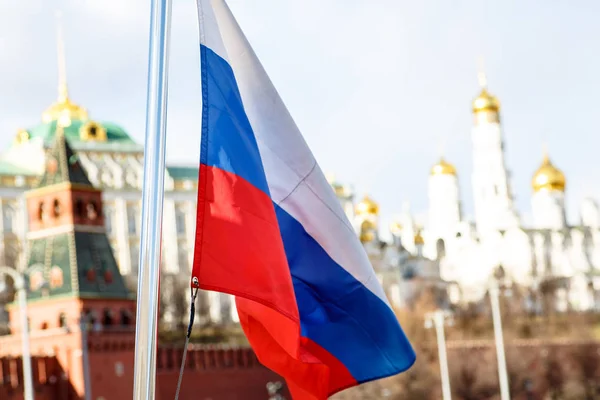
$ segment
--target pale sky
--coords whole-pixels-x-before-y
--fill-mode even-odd
[[[530,215],[531,176],[541,161],[543,141],[547,142],[552,161],[567,174],[567,198],[571,222],[578,221],[578,205],[584,196],[600,197],[600,137],[596,121],[600,104],[600,1],[516,0],[476,1],[456,0],[228,0],[235,15],[324,170],[334,173],[340,181],[354,185],[360,198],[366,191],[380,203],[385,224],[409,200],[414,211],[422,214],[427,208],[427,181],[429,170],[441,152],[458,168],[464,211],[472,216],[471,159],[471,101],[478,93],[476,58],[484,57],[490,91],[501,99],[507,161],[520,214]],[[149,0],[0,0],[0,147],[6,148],[20,127],[28,128],[40,123],[41,113],[57,96],[57,70],[54,10],[62,9],[66,43],[68,83],[72,100],[88,109],[93,119],[118,123],[140,142],[144,140],[149,17]],[[200,87],[198,33],[195,0],[174,0],[170,73],[167,159],[173,163],[196,163],[199,156],[200,124]]]

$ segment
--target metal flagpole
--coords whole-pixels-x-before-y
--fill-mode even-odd
[[[151,0],[151,13],[148,78],[144,166],[144,178],[142,196],[142,215],[140,253],[140,263],[137,294],[136,342],[134,366],[134,388],[133,399],[138,400],[153,400],[155,395],[156,356],[157,340],[157,324],[159,273],[161,248],[165,163],[168,77],[168,65],[172,0]]]
[[[446,346],[444,328],[445,318],[445,314],[443,310],[439,310],[426,314],[426,327],[429,327],[432,320],[436,331],[438,351],[440,364],[440,371],[442,388],[443,400],[451,400],[451,395],[449,374],[447,358]]]
[[[499,289],[496,282],[492,281],[489,292],[491,304],[494,330],[496,346],[498,367],[499,381],[501,396],[501,400],[510,400],[508,379],[506,366],[502,327],[499,303]]]

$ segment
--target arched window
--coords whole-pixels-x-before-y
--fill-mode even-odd
[[[59,217],[61,212],[61,208],[60,203],[58,199],[54,199],[53,204],[53,214],[55,218]]]
[[[97,202],[92,201],[88,203],[86,207],[87,217],[89,220],[94,221],[98,216],[98,207],[96,203]]]
[[[45,210],[45,206],[43,201],[41,201],[38,205],[38,209],[37,216],[39,221],[42,221],[44,218]]]
[[[439,260],[445,256],[445,244],[444,240],[440,238],[440,239],[437,240],[436,244],[437,256]]]
[[[82,318],[87,322],[88,329],[94,326],[97,320],[96,321],[96,316],[94,312],[88,309],[84,309],[82,314]]]
[[[84,207],[83,202],[81,199],[77,199],[75,203],[75,215],[78,217],[83,217],[84,215]]]
[[[121,325],[124,326],[128,326],[131,324],[131,320],[132,320],[130,312],[127,310],[123,309],[120,311],[120,315]]]
[[[8,204],[4,206],[3,213],[3,228],[4,232],[13,232],[14,226],[15,212],[14,208],[10,205],[8,205]]]
[[[103,315],[102,324],[105,326],[111,326],[113,323],[112,311],[110,309],[106,308],[103,311]]]
[[[68,326],[66,314],[63,312],[62,311],[59,315],[59,321],[58,321],[60,329],[61,328],[65,328]]]

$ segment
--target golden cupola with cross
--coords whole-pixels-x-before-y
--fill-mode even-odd
[[[482,86],[481,90],[478,96],[473,100],[472,105],[472,109],[474,113],[488,112],[497,113],[500,111],[500,103],[498,99],[494,95],[489,92],[485,83],[485,75],[484,77],[479,79]],[[481,82],[484,82],[483,85]]]
[[[357,205],[355,211],[357,216],[373,216],[375,217],[379,215],[379,205],[370,197],[367,194]]]
[[[566,187],[566,178],[563,172],[554,165],[550,159],[547,151],[544,151],[544,155],[542,163],[533,176],[532,181],[532,188],[535,193],[543,191],[555,191],[564,192]]]
[[[434,165],[432,167],[430,173],[431,176],[440,176],[447,175],[456,176],[456,169],[453,164],[447,162],[442,156],[439,161]]]
[[[473,112],[476,124],[487,123],[499,123],[500,119],[499,115],[500,113],[500,102],[497,97],[492,94],[488,89],[487,77],[483,69],[483,63],[480,59],[480,70],[478,74],[478,79],[481,90],[477,96],[472,102],[472,112]]]
[[[59,95],[57,101],[45,110],[42,115],[42,121],[45,123],[49,123],[55,121],[64,128],[70,126],[73,120],[88,120],[88,114],[86,109],[72,102],[69,97],[66,83],[61,82],[59,86]]]
[[[561,230],[565,228],[567,223],[566,219],[565,198],[566,178],[563,172],[554,165],[551,160],[546,149],[544,149],[544,156],[541,164],[534,174],[531,182],[533,191],[532,200],[533,221],[536,228],[541,229]]]

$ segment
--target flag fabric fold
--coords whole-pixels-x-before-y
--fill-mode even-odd
[[[201,288],[235,295],[241,325],[260,361],[286,379],[294,399],[321,399],[351,386],[402,372],[414,363],[415,355],[376,277],[365,252],[339,202],[293,120],[224,0],[198,0],[202,93],[202,129],[195,247],[192,277],[197,278]]]

